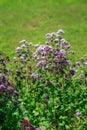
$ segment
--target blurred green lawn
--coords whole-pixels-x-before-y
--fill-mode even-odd
[[[72,45],[72,49],[76,51],[76,58],[81,58],[79,57],[87,56],[87,0],[0,0],[0,51],[2,51],[9,55],[12,55],[16,47],[19,46],[19,42],[20,40],[25,39],[36,44],[37,43],[44,43],[45,39],[45,37],[44,37],[46,33],[51,32],[57,31],[59,29],[63,29],[65,32],[64,36]]]

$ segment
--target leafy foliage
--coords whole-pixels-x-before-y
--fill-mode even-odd
[[[64,39],[63,39],[62,35],[64,34],[64,30],[59,30],[56,32],[46,34],[47,42],[46,40],[45,45],[36,45],[29,43],[25,40],[20,41],[20,46],[16,48],[15,55],[12,61],[8,60],[10,59],[1,54],[0,63],[0,95],[1,99],[0,102],[2,105],[0,109],[1,125],[2,130],[8,129],[12,130],[17,129],[25,130],[27,129],[31,130],[38,129],[38,130],[43,128],[45,130],[49,129],[50,130],[63,130],[68,129],[66,130],[77,129],[87,129],[87,103],[86,105],[87,99],[87,58],[81,58],[81,61],[73,62],[72,55],[74,55],[74,51],[70,50],[70,43]]]

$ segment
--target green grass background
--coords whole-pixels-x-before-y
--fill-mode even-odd
[[[23,39],[25,39],[36,44],[39,43],[44,43],[45,39],[45,34],[49,32],[53,32],[58,30],[59,29],[63,29],[65,32],[64,37],[71,43],[72,47],[72,49],[76,51],[76,58],[78,58],[79,60],[80,57],[87,56],[87,0],[0,0],[0,51],[2,51],[6,53],[8,55],[12,55],[16,47],[19,46],[19,41]]]

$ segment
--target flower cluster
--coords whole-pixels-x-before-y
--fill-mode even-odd
[[[30,74],[31,78],[35,79],[39,79],[41,77],[39,76],[41,75],[32,73]]]
[[[2,122],[2,129],[10,129],[10,127],[13,129],[19,129],[21,120],[21,130],[42,130],[41,125],[44,130],[49,130],[53,129],[57,130],[74,129],[87,129],[87,109],[86,111],[87,105],[87,68],[87,58],[82,58],[81,61],[74,61],[71,56],[75,54],[70,48],[71,47],[70,43],[63,38],[64,31],[60,29],[56,32],[48,33],[45,35],[47,40],[44,45],[36,45],[25,40],[20,41],[20,45],[16,48],[14,57],[12,61],[9,61],[9,58],[5,56],[0,53],[0,107],[1,105],[0,112],[0,122]],[[7,125],[7,121],[8,123],[10,125]]]
[[[14,102],[17,101],[19,94],[15,88],[14,87],[13,81],[12,83],[4,74],[0,74],[0,96],[2,96],[2,97],[6,95],[6,98],[10,97],[10,99],[11,101],[13,96],[15,100],[14,101]],[[5,101],[4,100],[4,102],[5,102]]]

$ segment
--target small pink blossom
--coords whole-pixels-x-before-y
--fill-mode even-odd
[[[0,90],[1,92],[5,91],[6,87],[4,85],[0,85]]]
[[[16,49],[16,53],[18,53],[23,49],[21,47],[17,47]]]
[[[79,116],[83,113],[79,112],[75,112],[77,113],[74,115]]]
[[[66,55],[66,51],[63,49],[59,51],[58,55],[61,57],[65,57]]]
[[[84,78],[86,76],[84,74],[80,74],[80,78]]]
[[[7,89],[9,93],[13,93],[15,89],[12,87],[10,87]]]
[[[46,60],[41,60],[43,61],[38,62],[36,66],[36,67],[40,67],[46,65]]]
[[[51,33],[47,33],[46,36],[46,38],[51,39],[53,36],[53,34]]]
[[[34,79],[39,79],[40,77],[40,75],[38,74],[31,73],[31,75],[30,76]]]
[[[22,120],[22,124],[28,126],[32,124],[28,121],[29,120],[24,119]]]

